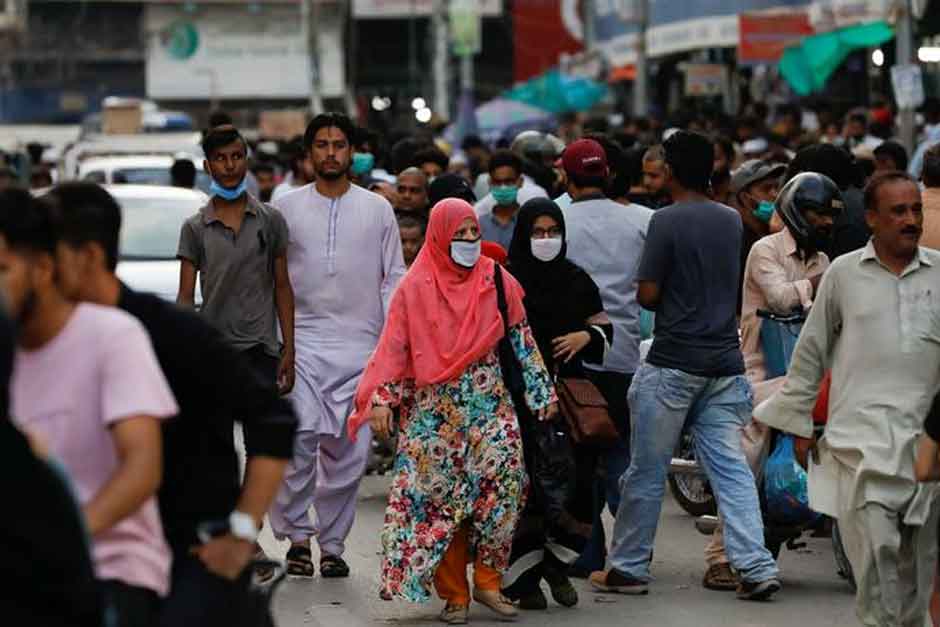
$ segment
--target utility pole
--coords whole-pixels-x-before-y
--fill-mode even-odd
[[[897,0],[896,53],[896,64],[900,66],[907,65],[915,62],[913,50],[913,32],[911,0]],[[901,109],[899,113],[899,130],[901,142],[909,153],[914,149],[914,109]]]
[[[636,44],[636,57],[635,66],[633,114],[638,117],[648,114],[648,81],[647,58],[647,33],[649,18],[649,0],[635,0],[636,17],[638,28]]]
[[[434,83],[434,98],[433,107],[435,112],[444,119],[450,119],[449,85],[450,81],[449,62],[449,45],[447,15],[447,0],[435,0],[433,9],[434,57],[433,73]]]
[[[596,43],[596,36],[595,21],[596,13],[594,0],[582,0],[583,19],[584,23],[583,34],[583,43],[585,52],[590,53],[593,49]]]
[[[306,37],[310,68],[310,90],[309,107],[311,115],[315,116],[322,113],[324,109],[321,94],[321,89],[319,63],[319,53],[318,46],[319,42],[318,31],[319,15],[318,0],[302,0],[301,7],[301,27]]]

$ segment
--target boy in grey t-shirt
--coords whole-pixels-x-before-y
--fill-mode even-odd
[[[247,143],[234,127],[224,126],[211,129],[202,143],[206,157],[205,167],[212,177],[212,196],[206,206],[184,223],[181,232],[178,253],[181,264],[179,304],[193,306],[196,280],[198,274],[203,299],[201,313],[218,329],[234,348],[245,354],[258,374],[285,393],[294,386],[294,300],[287,269],[286,259],[289,234],[286,221],[278,211],[259,201],[246,191],[247,161]],[[278,339],[278,324],[283,338],[283,350]]]

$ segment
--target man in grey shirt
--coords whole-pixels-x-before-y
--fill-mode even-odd
[[[201,312],[235,348],[244,353],[261,376],[286,394],[294,385],[294,298],[287,270],[288,226],[280,213],[259,201],[246,191],[247,144],[235,127],[223,126],[210,130],[202,142],[206,158],[205,167],[212,177],[212,197],[206,206],[184,223],[181,232],[178,253],[181,264],[179,304],[193,307],[196,279],[198,273],[203,300]],[[283,336],[283,351],[278,338],[278,322]]]
[[[568,191],[572,199],[572,204],[563,210],[567,227],[568,257],[594,279],[599,288],[604,306],[614,328],[613,342],[601,368],[590,371],[590,378],[604,396],[622,438],[619,444],[605,451],[606,482],[598,488],[592,539],[574,567],[575,576],[602,569],[605,562],[605,536],[600,517],[605,500],[613,513],[618,509],[620,497],[619,478],[628,466],[630,457],[630,418],[626,400],[631,381],[639,360],[640,329],[635,276],[643,250],[648,222],[653,212],[636,204],[624,205],[607,198],[603,193],[609,172],[607,155],[599,143],[590,139],[575,141],[564,152],[562,162],[568,177]]]

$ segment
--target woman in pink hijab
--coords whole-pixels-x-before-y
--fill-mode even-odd
[[[502,272],[511,347],[524,385],[525,405],[540,419],[552,419],[557,413],[557,398],[525,316],[521,286],[491,260],[481,256],[480,227],[472,207],[461,199],[444,199],[432,209],[425,245],[394,295],[383,334],[357,390],[354,414],[348,424],[353,439],[368,422],[380,438],[398,430],[398,448],[382,539],[383,549],[381,596],[419,602],[429,601],[431,581],[446,604],[440,618],[448,624],[465,624],[471,597],[467,575],[467,563],[474,562],[474,598],[504,618],[514,618],[517,609],[499,593],[501,576],[507,567],[514,530],[525,499],[526,479],[517,414],[503,377],[496,348],[506,333],[498,306],[494,272]]]

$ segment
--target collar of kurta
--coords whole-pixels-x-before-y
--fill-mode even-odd
[[[933,263],[925,249],[922,247],[918,247],[918,254],[904,270],[899,277],[902,278],[918,270],[923,266],[932,267]],[[875,262],[883,267],[887,268],[878,257],[877,253],[873,244],[873,239],[870,239],[863,252],[859,262],[861,264],[868,262]]]
[[[214,222],[221,222],[221,220],[216,214],[212,198],[210,198],[209,202],[203,207],[202,212],[204,224],[208,225]],[[258,216],[258,205],[261,203],[250,194],[246,192],[246,197],[247,201],[245,207],[245,213],[255,216]]]

